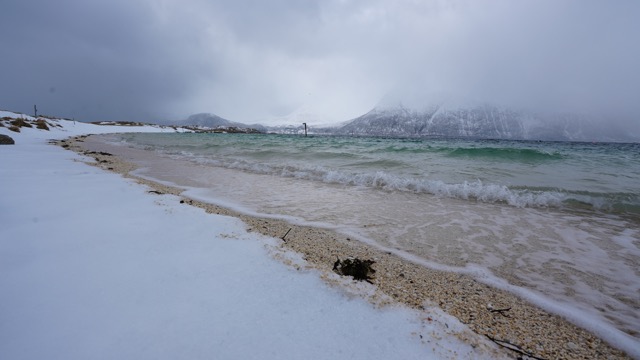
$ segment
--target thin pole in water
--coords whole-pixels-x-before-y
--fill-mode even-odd
[[[303,123],[304,127],[305,137],[307,137],[307,124],[305,123]]]

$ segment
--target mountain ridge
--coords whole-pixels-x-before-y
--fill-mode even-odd
[[[188,116],[186,119],[175,121],[165,121],[161,123],[163,125],[191,126],[212,129],[228,130],[231,129],[238,130],[236,129],[245,130],[240,132],[266,132],[266,127],[262,125],[258,124],[249,125],[242,123],[229,120],[212,113],[199,113]]]
[[[486,103],[457,103],[452,105],[444,100],[430,105],[413,108],[404,105],[401,101],[387,102],[378,105],[363,115],[334,126],[309,126],[309,134],[406,137],[445,137],[487,139],[561,141],[640,142],[640,135],[623,131],[601,116],[587,114],[533,111],[518,109]],[[257,124],[250,125],[232,121],[210,113],[191,114],[187,119],[177,122],[181,125],[187,125],[214,128],[228,128],[253,129],[263,133],[296,134],[304,134],[304,128],[302,123],[272,126]]]
[[[513,109],[485,103],[472,104],[463,106],[450,107],[444,102],[425,107],[421,110],[409,108],[399,103],[393,105],[378,106],[365,114],[352,120],[336,129],[336,133],[346,135],[393,136],[426,137],[430,136],[445,137],[520,140],[590,141],[636,142],[640,140],[636,134],[626,133],[612,125],[606,123],[604,119],[593,115],[552,112],[547,113]]]

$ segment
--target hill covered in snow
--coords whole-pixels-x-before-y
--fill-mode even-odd
[[[197,129],[209,129],[227,132],[244,133],[261,133],[266,131],[265,127],[257,124],[249,125],[243,123],[232,121],[211,113],[197,113],[190,116],[183,120],[162,122],[162,124],[167,125],[186,127]]]

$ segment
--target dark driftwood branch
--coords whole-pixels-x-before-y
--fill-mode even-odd
[[[495,309],[490,309],[490,312],[505,312],[511,310],[511,307],[507,307],[509,308]]]
[[[284,241],[286,241],[285,238],[289,233],[292,229],[293,228],[289,228],[289,230],[280,238]]]
[[[486,337],[498,345],[505,348],[518,353],[534,359],[541,360],[547,360],[544,358],[538,357],[534,355],[530,352],[523,349],[519,346],[511,343],[507,341],[494,338],[487,334],[485,334]]]
[[[488,310],[492,313],[498,313],[506,317],[510,317],[504,313],[511,310],[511,307],[507,307],[509,308],[495,309],[490,309]]]

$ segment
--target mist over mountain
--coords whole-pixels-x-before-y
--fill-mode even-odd
[[[303,105],[284,116],[274,117],[264,120],[264,125],[276,128],[287,127],[293,124],[298,125],[306,122],[309,125],[313,124],[317,127],[322,127],[323,119],[316,110],[307,105]]]
[[[640,135],[624,131],[602,116],[564,112],[539,112],[527,110],[520,110],[486,103],[466,104],[460,103],[456,104],[443,102],[418,108],[406,106],[399,102],[394,104],[382,103],[367,113],[350,121],[334,130],[335,134],[378,136],[416,136],[461,137],[495,139],[568,141],[598,141],[635,142],[640,141]]]

